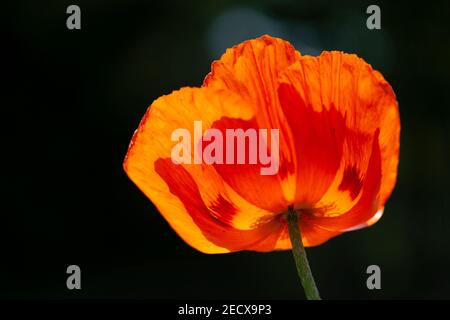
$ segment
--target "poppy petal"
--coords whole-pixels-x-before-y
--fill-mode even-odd
[[[201,119],[204,131],[224,116],[234,119],[248,120],[254,117],[253,111],[240,97],[228,92],[206,88],[184,88],[171,94],[157,99],[148,109],[132,139],[124,164],[125,170],[130,178],[152,201],[173,228],[188,243],[202,252],[217,253],[246,248],[254,250],[272,249],[276,239],[277,229],[271,224],[267,225],[264,230],[250,231],[257,228],[261,225],[260,221],[268,221],[272,219],[273,214],[248,202],[232,189],[220,176],[212,165],[202,164],[173,164],[169,167],[166,160],[171,161],[171,154],[174,143],[171,139],[172,132],[179,128],[185,128],[194,136],[193,121]],[[248,240],[239,243],[229,240],[217,241],[216,237],[204,233],[212,232],[221,233],[225,224],[230,235],[235,234],[232,230],[248,231]],[[249,192],[258,193],[258,197],[275,199],[277,193],[271,188],[267,188],[265,192],[250,187]],[[190,203],[185,191],[175,184],[182,185],[193,193],[192,200],[194,204]],[[204,220],[208,221],[209,232],[202,229]],[[205,216],[206,212],[211,217],[197,220],[192,217]],[[261,247],[261,243],[267,243],[268,247]],[[194,159],[193,150],[189,158]],[[280,189],[278,197],[283,197]],[[269,228],[272,232],[262,232]],[[266,238],[274,238],[271,243]]]
[[[343,116],[334,108],[327,110],[315,111],[310,103],[304,100],[293,86],[289,84],[281,84],[279,90],[281,106],[284,112],[294,140],[296,156],[297,179],[296,184],[295,203],[297,209],[310,208],[315,205],[326,191],[333,181],[341,161],[344,135],[345,131],[345,121]]]
[[[305,220],[311,219],[314,223],[327,230],[340,231],[347,231],[356,227],[361,227],[365,224],[367,225],[376,222],[372,219],[376,218],[376,214],[380,209],[380,199],[379,194],[381,182],[381,157],[379,145],[379,131],[378,129],[373,138],[371,156],[369,162],[367,171],[362,179],[363,183],[361,195],[356,204],[349,211],[333,216],[326,216],[306,215]]]
[[[305,202],[307,207],[315,208],[315,214],[319,216],[337,216],[345,213],[358,204],[362,195],[365,174],[368,170],[369,162],[372,153],[374,132],[380,131],[378,138],[381,162],[381,183],[374,197],[379,197],[379,211],[383,206],[395,184],[398,160],[400,121],[395,94],[379,72],[373,70],[371,66],[355,55],[338,52],[324,52],[318,57],[304,56],[296,63],[287,68],[282,76],[280,88],[280,100],[295,139],[297,166],[297,184],[296,201],[301,205]],[[311,190],[302,189],[302,185],[309,186]],[[318,118],[315,124],[314,117]]]
[[[292,138],[288,129],[285,125],[286,120],[280,107],[278,95],[279,79],[283,71],[302,56],[288,41],[266,35],[259,38],[246,41],[226,51],[220,60],[213,62],[211,72],[205,79],[203,86],[206,87],[230,90],[243,97],[255,110],[255,119],[259,128],[272,129],[280,129],[279,136],[280,145],[279,156],[279,171],[277,175],[286,200],[290,201],[294,200],[295,176],[294,157],[292,153]]]
[[[183,205],[184,209],[194,222],[200,229],[207,240],[220,248],[210,251],[202,246],[196,248],[203,252],[212,253],[217,253],[239,251],[243,250],[266,251],[273,251],[281,229],[280,224],[277,219],[269,222],[263,223],[253,229],[245,230],[237,229],[232,226],[221,216],[216,213],[227,215],[237,211],[232,204],[223,199],[221,204],[208,208],[203,201],[199,191],[197,183],[183,166],[176,165],[169,159],[160,159],[155,162],[155,170],[163,179],[167,184],[171,193],[179,199]]]

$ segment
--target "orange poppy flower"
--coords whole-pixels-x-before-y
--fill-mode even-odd
[[[226,51],[220,60],[213,62],[211,71],[200,88],[186,87],[158,99],[149,107],[132,139],[124,164],[125,170],[130,178],[154,204],[175,231],[191,246],[205,253],[223,253],[243,250],[268,251],[291,248],[285,212],[291,207],[297,211],[302,240],[305,246],[314,246],[344,232],[372,225],[380,218],[385,204],[395,185],[397,174],[400,124],[398,107],[393,90],[380,73],[356,55],[336,51],[324,52],[319,57],[303,56],[284,40],[268,36],[263,36],[257,39],[246,41]],[[261,175],[261,164],[221,163],[173,163],[171,156],[175,143],[171,134],[179,128],[185,128],[195,137],[194,121],[202,121],[201,137],[209,127],[223,132],[230,128],[279,129],[278,172],[271,175]],[[192,142],[193,150],[203,143],[201,138]]]

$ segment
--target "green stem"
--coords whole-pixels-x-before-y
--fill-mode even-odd
[[[304,247],[302,241],[298,220],[298,215],[294,208],[289,206],[289,211],[287,217],[288,224],[290,237],[292,246],[292,250],[296,266],[296,268],[306,295],[307,300],[319,300],[321,299],[312,274]]]

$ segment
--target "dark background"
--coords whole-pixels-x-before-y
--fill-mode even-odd
[[[450,188],[449,184],[450,82],[450,1],[428,1],[421,3],[379,2],[273,1],[30,1],[2,3],[2,22],[7,24],[2,42],[4,93],[2,105],[3,152],[1,222],[1,251],[0,298],[260,298],[289,299],[304,298],[289,251],[262,254],[250,252],[221,255],[204,255],[187,246],[174,232],[146,198],[124,174],[122,163],[130,139],[148,105],[159,96],[186,85],[199,86],[210,68],[210,63],[230,46],[266,33],[288,39],[304,54],[317,54],[324,50],[338,49],[358,54],[383,73],[397,94],[402,122],[401,156],[397,186],[386,207],[384,217],[374,227],[342,235],[307,251],[322,296],[326,298],[379,299],[388,298],[450,298]],[[382,272],[382,290],[369,291],[366,287],[366,267],[372,264],[380,265]],[[66,289],[66,267],[72,264],[80,265],[82,272],[82,291]],[[81,7],[82,30],[66,29],[66,7],[74,3]],[[368,30],[366,8],[370,3],[381,6],[381,30]]]

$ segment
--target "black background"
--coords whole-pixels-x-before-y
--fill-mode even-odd
[[[121,165],[131,136],[148,105],[159,96],[186,85],[198,86],[209,71],[211,62],[227,48],[241,41],[267,33],[290,41],[303,53],[335,49],[357,53],[383,73],[397,94],[402,122],[401,156],[397,186],[386,207],[384,217],[374,227],[342,235],[308,251],[311,265],[322,296],[326,298],[376,299],[405,298],[450,298],[449,128],[450,66],[449,1],[429,1],[421,3],[374,2],[381,7],[382,30],[366,29],[368,2],[284,1],[19,1],[2,4],[2,23],[6,23],[3,51],[4,99],[2,105],[3,152],[2,197],[0,298],[232,298],[292,299],[304,298],[290,252],[257,253],[245,252],[222,255],[204,255],[187,246],[174,232],[146,198],[125,175]],[[66,287],[66,267],[72,264],[80,265],[82,272],[82,290],[69,291]],[[366,267],[372,264],[380,265],[382,272],[382,290],[369,291],[366,287]],[[66,29],[66,7],[74,3],[81,7],[82,30]]]

